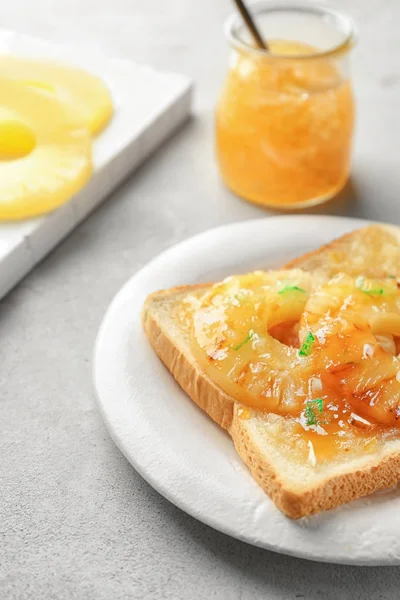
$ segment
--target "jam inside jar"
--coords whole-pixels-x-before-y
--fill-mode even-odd
[[[275,5],[263,2],[252,5],[252,11],[269,47],[269,52],[255,48],[240,18],[235,16],[228,20],[226,30],[232,49],[231,64],[216,109],[216,145],[218,162],[221,175],[228,188],[244,199],[266,206],[291,209],[319,204],[335,196],[344,186],[349,176],[354,120],[354,101],[348,70],[349,53],[355,42],[354,28],[350,20],[341,14],[318,6]]]

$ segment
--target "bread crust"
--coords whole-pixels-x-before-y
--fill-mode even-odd
[[[160,295],[169,296],[184,292],[191,293],[202,289],[206,290],[211,284],[200,284],[202,285],[180,287],[151,294],[147,299],[143,311],[142,318],[144,329],[151,344],[159,357],[174,377],[180,386],[200,408],[204,411],[221,427],[229,431],[232,423],[235,400],[218,387],[212,380],[202,373],[198,365],[191,363],[187,356],[176,345],[167,332],[160,327],[156,312],[152,310],[154,300],[159,300]]]
[[[249,468],[254,478],[284,514],[292,519],[296,519],[322,511],[331,509],[351,501],[371,494],[377,491],[394,487],[400,479],[400,453],[392,454],[382,459],[377,459],[370,466],[354,471],[327,478],[320,484],[309,489],[298,491],[290,489],[258,451],[252,442],[245,424],[240,418],[234,418],[230,432],[236,449],[243,461]]]
[[[143,311],[143,326],[148,338],[156,353],[182,388],[198,406],[210,416],[216,423],[229,432],[238,453],[251,472],[254,478],[282,512],[290,518],[295,519],[332,508],[383,489],[392,487],[400,481],[400,452],[391,451],[382,457],[377,456],[365,467],[326,478],[321,483],[300,489],[293,489],[260,450],[252,439],[248,420],[240,416],[242,405],[216,385],[201,369],[194,359],[177,346],[167,330],[160,324],[156,307],[162,300],[207,289],[212,284],[203,284],[194,286],[185,286],[153,293],[147,298]],[[308,263],[318,262],[320,257],[328,250],[340,248],[361,232],[353,232],[319,249],[289,263],[285,268],[301,268]],[[399,232],[390,226],[389,231],[399,237]]]
[[[389,225],[371,225],[359,230],[345,234],[329,243],[292,260],[282,268],[291,269],[298,268],[309,271],[321,269],[332,275],[339,271],[347,272],[347,270],[354,260],[354,252],[357,252],[357,245],[362,245],[369,242],[369,237],[379,232],[387,235],[396,239],[396,243],[400,248],[400,227]],[[379,257],[375,256],[374,262],[369,265],[372,277],[377,277],[384,276],[387,272],[385,263],[379,261]],[[342,255],[342,259],[335,265],[331,264],[329,258],[331,254],[337,252]],[[397,268],[400,275],[400,263]]]

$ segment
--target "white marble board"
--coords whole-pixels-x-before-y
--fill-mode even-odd
[[[67,203],[46,216],[21,222],[0,223],[0,299],[23,277],[61,240],[81,222],[85,217],[109,195],[111,191],[187,118],[190,110],[192,86],[190,80],[179,74],[159,72],[150,67],[141,65],[125,60],[106,58],[95,51],[82,50],[76,47],[61,46],[10,31],[0,30],[0,53],[56,60],[83,68],[101,77],[111,90],[115,112],[112,121],[94,142],[94,173],[87,185]]]

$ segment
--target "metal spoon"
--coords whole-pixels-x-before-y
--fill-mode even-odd
[[[242,0],[234,0],[235,3],[252,36],[258,48],[263,49],[267,51],[269,50],[268,44],[262,38],[252,16]]]

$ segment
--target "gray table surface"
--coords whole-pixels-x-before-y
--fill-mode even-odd
[[[311,599],[398,599],[398,568],[358,568],[318,564],[270,553],[230,539],[187,516],[156,493],[135,472],[113,444],[95,407],[91,378],[91,356],[96,333],[106,307],[125,280],[160,251],[182,239],[213,226],[242,219],[262,217],[267,213],[230,196],[219,181],[213,157],[213,107],[229,54],[221,32],[222,22],[231,9],[228,0],[13,0],[0,6],[0,25],[62,42],[96,44],[113,56],[129,58],[189,74],[197,84],[194,118],[0,304],[0,598],[5,599],[68,599],[119,600],[124,598]],[[346,7],[359,22],[361,41],[353,57],[359,116],[351,193],[346,193],[336,202],[315,212],[352,215],[399,223],[400,181],[399,147],[400,133],[400,3],[394,0],[345,0],[337,6]]]

